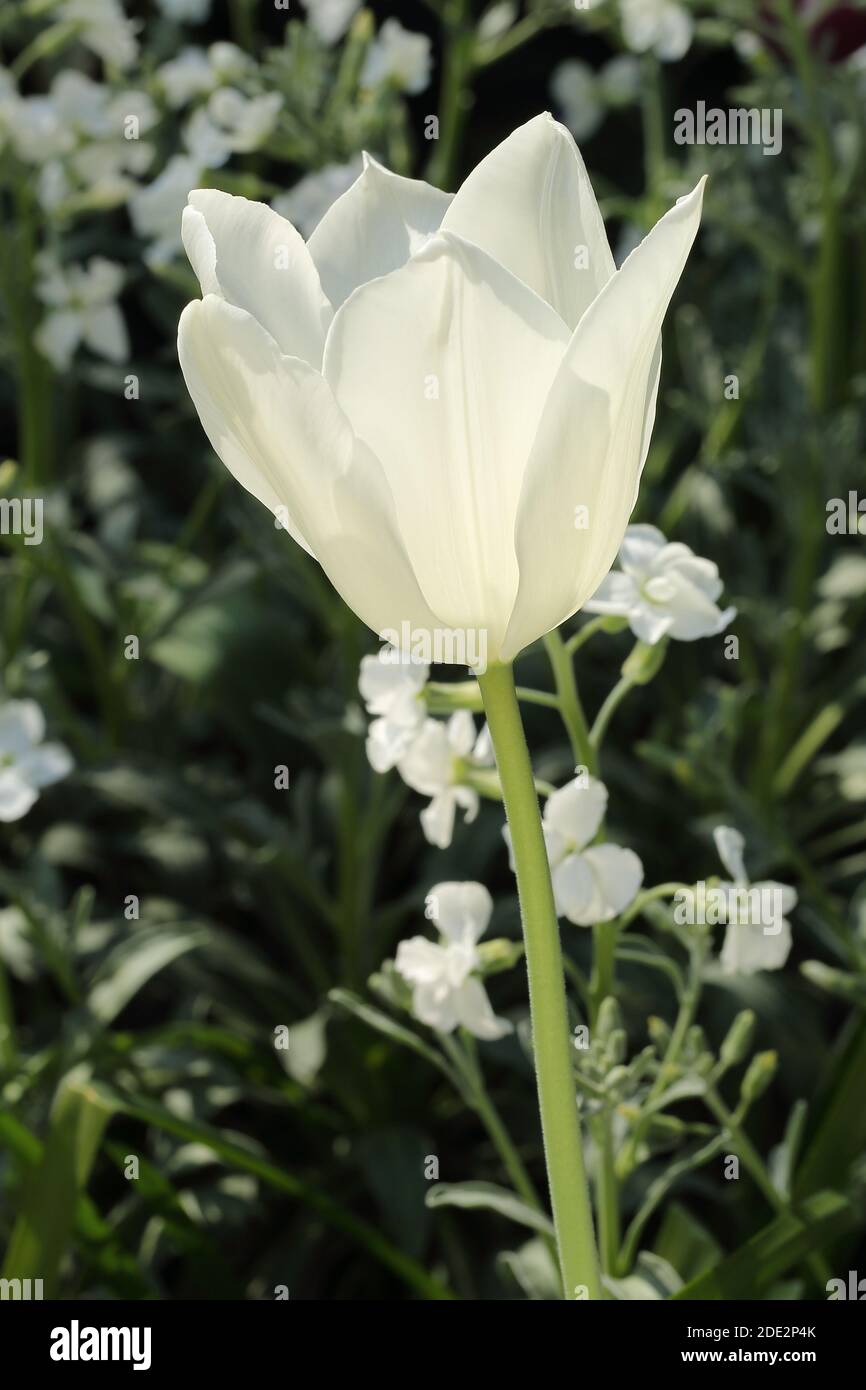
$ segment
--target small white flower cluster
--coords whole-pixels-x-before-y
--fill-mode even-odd
[[[419,1021],[441,1033],[450,1033],[459,1025],[486,1042],[496,1040],[513,1031],[511,1023],[495,1016],[479,973],[480,959],[477,944],[489,924],[493,906],[489,891],[478,882],[444,882],[435,886],[427,896],[427,915],[439,931],[437,944],[421,936],[402,941],[397,949],[395,967],[398,973],[412,988],[412,1012]]]
[[[628,527],[618,556],[619,570],[611,570],[584,608],[584,612],[626,618],[634,635],[648,644],[655,644],[665,637],[688,641],[718,634],[734,619],[737,610],[731,606],[722,611],[716,604],[724,586],[714,562],[695,555],[685,543],[669,542],[654,525],[636,524]]]
[[[407,785],[420,794],[432,798],[420,817],[426,839],[441,849],[451,844],[457,808],[463,809],[465,821],[472,822],[479,812],[479,793],[465,781],[468,770],[492,767],[494,759],[487,727],[478,734],[472,715],[466,710],[456,711],[447,722],[428,717],[423,694],[430,668],[387,645],[375,655],[362,658],[359,690],[369,713],[374,716],[368,732],[367,751],[369,762],[381,774],[395,767]]]
[[[8,823],[19,820],[28,813],[37,800],[41,790],[67,776],[73,767],[73,760],[67,749],[60,743],[44,743],[45,721],[43,713],[35,700],[11,700],[0,707],[0,822]]]
[[[798,897],[794,887],[772,881],[751,882],[745,870],[744,861],[745,840],[740,832],[730,827],[720,826],[714,830],[714,839],[719,856],[732,881],[723,881],[719,887],[729,901],[728,923],[720,958],[721,967],[725,974],[753,974],[758,971],[779,969],[786,963],[792,944],[791,927],[786,915],[796,908]],[[773,921],[745,922],[738,920],[738,908],[743,890],[751,890],[762,904],[770,902],[776,905],[776,914]]]

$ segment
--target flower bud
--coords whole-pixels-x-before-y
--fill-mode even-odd
[[[778,1054],[774,1051],[766,1051],[755,1055],[750,1064],[743,1080],[741,1090],[741,1099],[750,1105],[759,1098],[767,1088],[774,1077],[778,1064]]]
[[[719,1051],[719,1059],[726,1070],[745,1059],[754,1033],[755,1017],[753,1011],[748,1009],[740,1012],[733,1021]]]

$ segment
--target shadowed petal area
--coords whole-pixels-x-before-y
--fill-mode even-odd
[[[186,307],[179,329],[179,355],[186,383],[213,448],[238,481],[268,507],[287,509],[291,533],[313,553],[346,603],[377,633],[404,620],[425,631],[437,624],[422,598],[398,534],[391,498],[380,465],[368,448],[358,441],[323,378],[306,364],[282,355],[273,340],[250,315],[213,295]]]
[[[449,628],[486,630],[489,659],[494,660],[518,590],[513,524],[524,472],[543,406],[569,338],[565,325],[547,304],[479,249],[451,235],[439,235],[402,269],[358,290],[336,316],[326,346],[324,372],[355,430],[380,459],[395,501],[399,523],[418,581],[429,605]]]
[[[456,195],[443,220],[442,229],[453,232],[483,248],[554,307],[571,330],[616,270],[601,216],[581,155],[569,131],[545,112],[517,129],[475,168]]]
[[[544,410],[519,505],[515,542],[520,566],[520,588],[502,653],[508,661],[540,634],[550,631],[568,618],[593,594],[614,560],[632,510],[648,441],[648,419],[654,408],[653,378],[658,366],[658,341],[663,319],[700,224],[704,180],[661,219],[603,289],[574,334]],[[555,567],[546,562],[551,552],[558,556]],[[585,528],[575,524],[586,517]]]
[[[283,353],[320,367],[325,336],[333,313],[321,287],[317,272],[303,238],[288,221],[263,204],[214,190],[193,190],[183,215],[182,234],[187,255],[200,283],[203,295],[215,294],[252,314],[271,335]]]
[[[393,174],[365,153],[363,172],[351,187],[328,210],[310,237],[309,251],[318,269],[323,286],[334,308],[339,307],[358,286],[401,267],[429,236],[438,230],[452,196],[423,182]]]

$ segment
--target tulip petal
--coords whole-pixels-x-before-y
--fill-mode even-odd
[[[454,198],[441,226],[480,246],[547,301],[572,330],[616,269],[593,190],[578,148],[567,129],[545,112],[517,129],[474,169]]]
[[[308,247],[326,293],[336,310],[358,286],[401,267],[429,236],[438,230],[452,196],[420,181],[395,175],[365,153],[363,171],[347,192],[337,199],[321,220],[310,237]]]
[[[356,437],[323,378],[307,364],[282,355],[273,339],[252,316],[213,295],[185,307],[179,330],[179,355],[186,383],[213,448],[240,483],[268,507],[285,509],[291,519],[291,533],[309,547],[346,603],[377,633],[399,625],[402,616],[424,631],[436,622],[422,598],[397,530],[392,499],[378,461]]]
[[[572,615],[595,591],[609,569],[624,537],[648,443],[648,423],[654,407],[653,376],[657,368],[660,327],[699,226],[704,180],[663,217],[610,280],[576,329],[545,407],[527,470],[517,518],[516,545],[520,570],[519,592],[502,651],[502,660],[511,660],[522,648]],[[578,508],[589,517],[589,526],[580,530],[576,525]],[[557,554],[557,565],[548,564],[549,555]]]
[[[281,351],[319,368],[326,333],[332,314],[307,246],[292,224],[264,204],[210,189],[193,190],[183,215],[182,232],[186,253],[201,285],[202,295],[215,294],[251,314],[271,334]]]
[[[379,457],[395,500],[398,520],[418,582],[429,606],[449,628],[486,633],[488,660],[494,660],[515,599],[518,575],[514,546],[514,520],[523,477],[543,405],[568,341],[567,329],[551,308],[482,251],[445,233],[435,238],[400,270],[358,290],[335,317],[325,350],[324,374],[357,433]]]

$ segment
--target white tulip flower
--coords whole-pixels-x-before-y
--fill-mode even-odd
[[[797,905],[798,895],[793,887],[773,881],[750,882],[744,864],[745,841],[741,833],[731,827],[719,826],[714,831],[714,838],[719,857],[733,880],[719,885],[726,898],[726,932],[720,958],[723,972],[727,974],[751,974],[761,970],[779,969],[786,963],[792,944],[791,927],[786,915]]]
[[[40,790],[67,776],[73,765],[72,757],[62,744],[44,742],[45,720],[41,710],[34,700],[11,700],[0,707],[0,822],[8,823],[18,820],[28,813],[38,798]]]
[[[576,925],[585,926],[612,920],[632,902],[643,881],[643,867],[639,858],[632,850],[608,843],[591,844],[604,818],[608,799],[607,788],[597,779],[583,774],[548,796],[543,813],[543,831],[549,859],[557,914]],[[506,825],[503,832],[511,854],[510,834]]]
[[[325,215],[308,242],[270,208],[213,190],[193,191],[183,221],[184,244],[205,296],[182,312],[178,351],[185,380],[211,444],[233,475],[314,555],[351,608],[376,632],[483,632],[489,663],[504,663],[575,613],[593,594],[615,558],[634,504],[654,418],[662,320],[699,226],[703,183],[669,210],[617,271],[583,161],[569,132],[546,114],[517,129],[476,168],[455,196],[391,173],[368,157],[362,175]]]
[[[461,1025],[482,1041],[497,1040],[513,1030],[511,1023],[495,1016],[485,989],[476,972],[480,962],[476,944],[489,924],[492,908],[491,896],[482,884],[474,882],[445,882],[435,886],[427,896],[427,914],[440,932],[439,944],[420,936],[399,943],[395,960],[395,969],[413,988],[412,1011],[420,1022],[446,1035]]]
[[[472,714],[461,709],[446,722],[427,718],[396,765],[403,780],[414,790],[432,799],[420,816],[422,828],[429,843],[444,849],[451,844],[457,807],[462,808],[466,823],[474,821],[479,811],[480,801],[478,792],[464,782],[467,767],[482,768],[492,766],[494,759],[487,726],[477,736]]]
[[[369,727],[366,746],[367,756],[375,771],[383,773],[393,768],[406,753],[426,720],[426,707],[422,693],[429,675],[429,666],[403,655],[394,648],[383,648],[376,654],[362,657],[359,681],[359,690],[369,713],[375,716]]]
[[[665,637],[688,641],[718,634],[733,620],[737,611],[733,606],[722,610],[716,605],[723,588],[716,564],[696,555],[683,543],[669,543],[655,526],[639,524],[628,527],[617,559],[621,568],[608,574],[584,608],[586,612],[627,618],[633,634],[645,643],[654,644]]]
[[[691,45],[694,32],[694,21],[688,10],[673,0],[621,0],[624,39],[629,48],[638,53],[651,51],[663,62],[677,61],[686,55]]]

